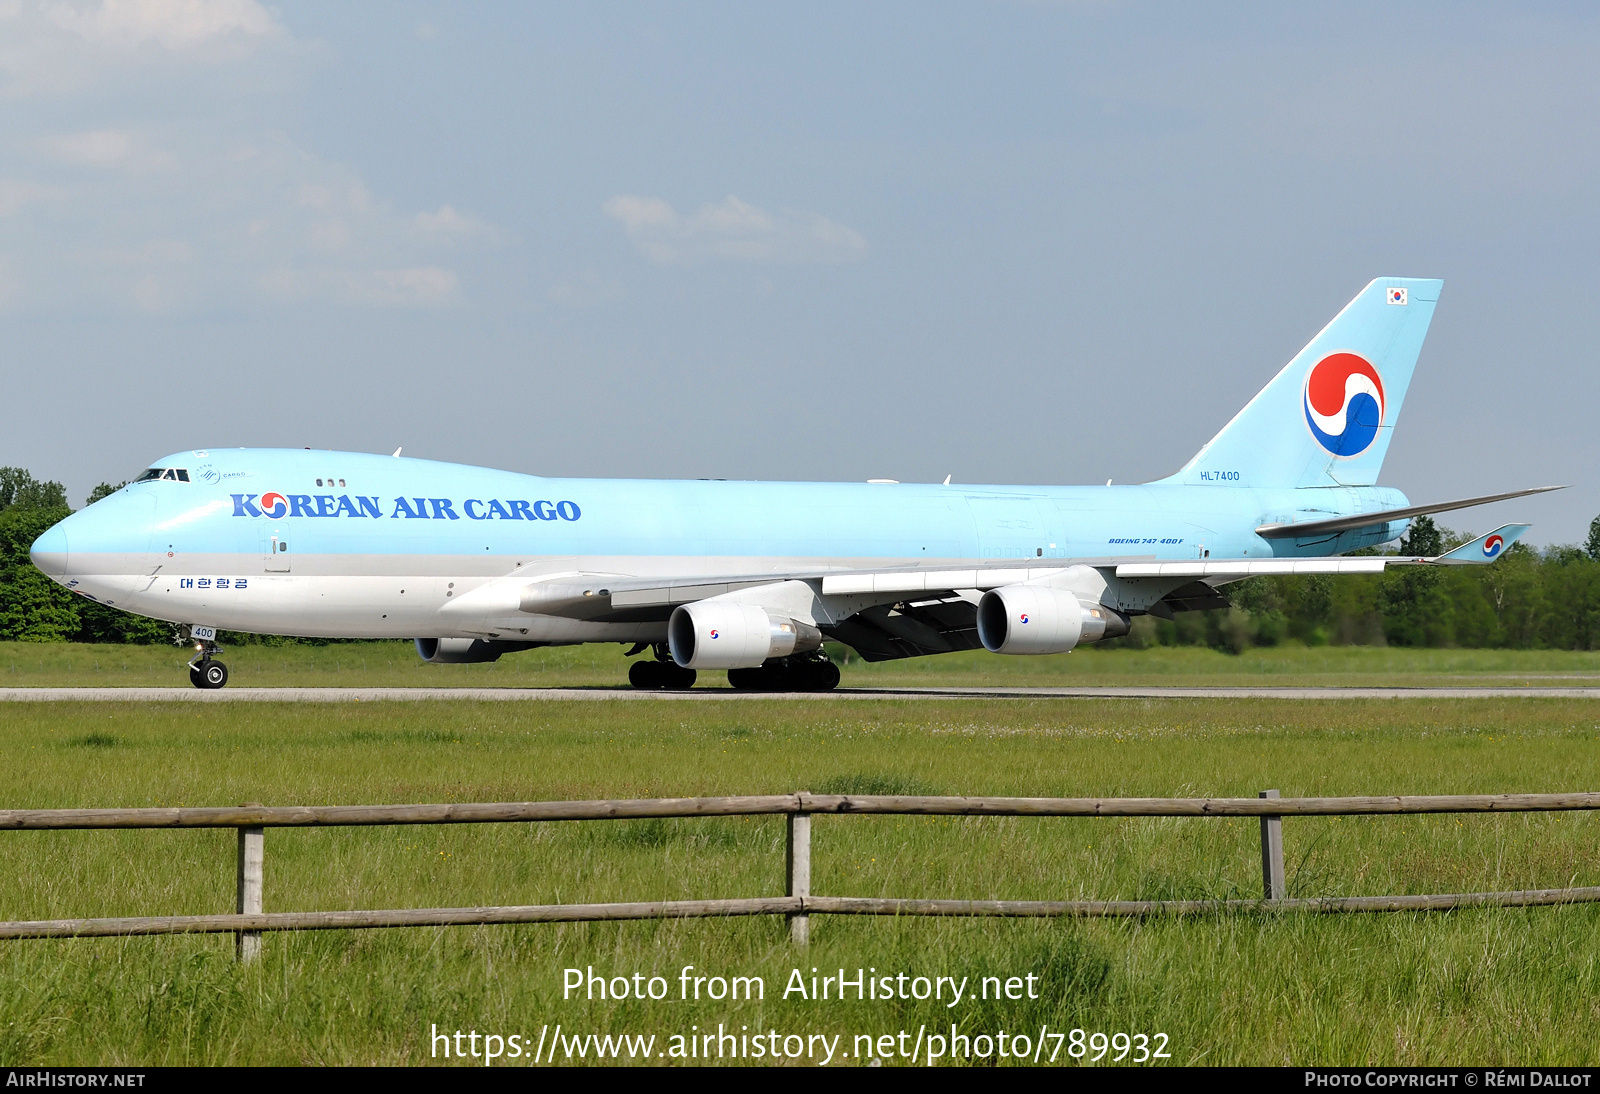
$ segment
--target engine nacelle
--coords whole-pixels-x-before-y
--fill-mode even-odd
[[[673,659],[680,667],[696,669],[721,669],[755,667],[769,659],[821,648],[822,636],[817,627],[748,603],[713,599],[679,606],[671,615],[668,627],[669,646]]]
[[[537,647],[545,643],[530,642],[496,641],[458,638],[416,638],[414,642],[418,655],[426,662],[436,664],[458,664],[494,662],[503,654]]]
[[[1068,652],[1078,644],[1128,634],[1129,617],[1100,604],[1086,605],[1071,591],[1040,585],[1019,584],[988,591],[980,600],[977,612],[977,628],[981,643],[990,652],[1006,654],[1044,654]]]

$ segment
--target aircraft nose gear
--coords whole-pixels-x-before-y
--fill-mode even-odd
[[[227,682],[229,675],[226,665],[213,659],[213,655],[222,652],[222,647],[215,642],[216,628],[196,626],[191,626],[180,629],[179,638],[180,643],[193,643],[197,656],[188,663],[190,681],[194,687],[207,690],[221,689]]]
[[[655,660],[645,659],[634,662],[629,669],[629,682],[634,688],[642,690],[675,690],[692,688],[697,678],[696,670],[679,667],[671,658],[665,643],[659,643],[653,646]],[[637,646],[630,654],[640,650]]]

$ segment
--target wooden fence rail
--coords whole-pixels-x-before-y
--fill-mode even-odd
[[[1432,910],[1477,906],[1527,906],[1600,901],[1600,887],[1456,894],[1288,899],[1285,891],[1281,821],[1284,817],[1600,810],[1600,793],[1321,798],[1283,798],[1270,789],[1253,798],[989,798],[796,794],[739,797],[380,806],[169,808],[38,810],[0,810],[0,830],[233,828],[239,831],[235,914],[0,922],[0,939],[153,935],[179,933],[235,933],[239,960],[250,961],[259,954],[261,931],[773,915],[788,916],[794,943],[806,944],[811,914],[1043,917],[1186,915],[1245,909],[1321,912]],[[273,827],[369,826],[734,816],[786,815],[786,896],[600,904],[263,913],[264,830]],[[1264,893],[1262,901],[990,901],[832,897],[811,894],[811,817],[817,814],[1084,817],[1259,817]]]

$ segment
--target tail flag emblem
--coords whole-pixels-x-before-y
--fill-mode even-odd
[[[1305,419],[1315,439],[1326,451],[1337,457],[1347,458],[1359,455],[1372,445],[1384,420],[1385,398],[1382,380],[1374,367],[1364,357],[1348,352],[1335,352],[1324,357],[1308,371],[1303,398]]]

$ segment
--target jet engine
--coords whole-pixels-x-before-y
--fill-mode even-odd
[[[983,646],[991,652],[1005,654],[1044,654],[1068,652],[1078,644],[1128,634],[1130,620],[1126,615],[1099,604],[1085,604],[1071,591],[1040,585],[1019,585],[991,590],[983,595],[977,608],[977,630]]]
[[[537,647],[545,643],[530,642],[496,641],[458,638],[415,638],[414,642],[418,655],[426,662],[436,664],[460,664],[494,662],[503,654]]]
[[[814,626],[750,603],[712,599],[678,606],[670,617],[668,628],[669,649],[675,662],[682,668],[703,669],[721,669],[755,667],[770,659],[818,649],[822,644],[822,633]]]

